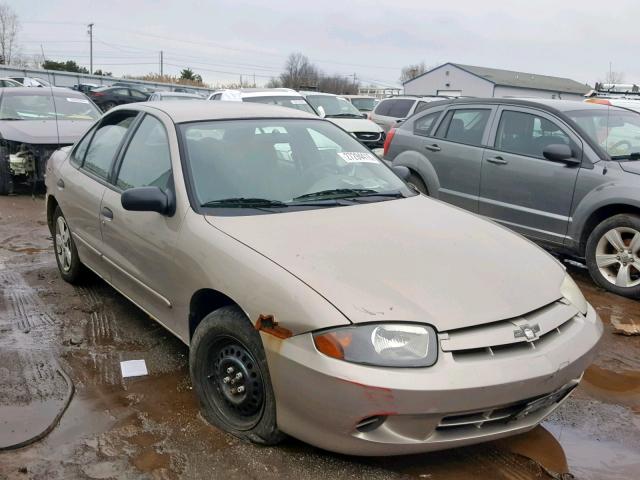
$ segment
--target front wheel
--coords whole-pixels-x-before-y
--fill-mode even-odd
[[[428,196],[428,190],[424,182],[420,176],[414,172],[411,172],[406,182],[408,184],[421,193]]]
[[[586,247],[586,262],[592,277],[599,286],[619,295],[634,298],[640,297],[640,216],[628,214],[619,214],[605,220],[598,225],[589,236]]]
[[[189,362],[191,378],[199,399],[202,415],[210,423],[235,436],[255,443],[273,445],[282,440],[283,434],[277,429],[275,402],[264,351],[259,333],[255,330],[242,311],[236,307],[223,307],[207,315],[197,327],[191,342]]]

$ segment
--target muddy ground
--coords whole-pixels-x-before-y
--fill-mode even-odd
[[[595,287],[581,267],[568,266],[605,323],[605,337],[595,364],[589,368],[580,387],[559,411],[530,433],[501,441],[439,453],[389,458],[356,458],[327,453],[290,438],[277,448],[257,447],[240,441],[206,424],[200,417],[187,370],[187,348],[98,278],[83,288],[72,287],[59,278],[44,215],[43,198],[0,197],[0,393],[0,439],[38,429],[44,417],[64,404],[67,392],[64,377],[57,373],[58,364],[68,374],[76,391],[57,425],[42,439],[18,449],[0,451],[0,479],[111,479],[234,478],[277,479],[346,478],[389,479],[402,478],[453,479],[502,479],[521,480],[545,478],[614,479],[640,479],[640,336],[615,335],[614,326],[640,324],[640,303],[611,295]],[[122,380],[119,361],[144,358],[150,375]]]

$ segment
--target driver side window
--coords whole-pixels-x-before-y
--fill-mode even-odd
[[[159,120],[150,115],[146,115],[135,132],[128,146],[120,167],[115,186],[123,190],[136,187],[149,186],[156,186],[164,190],[171,186],[171,161],[169,143],[165,128]]]

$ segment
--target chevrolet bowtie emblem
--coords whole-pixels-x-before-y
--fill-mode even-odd
[[[523,337],[529,342],[536,340],[538,337],[538,333],[540,330],[539,324],[531,325],[527,324],[518,327],[518,329],[514,330],[514,338],[521,338]]]

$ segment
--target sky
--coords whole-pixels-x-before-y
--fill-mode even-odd
[[[603,80],[611,65],[614,72],[623,72],[625,83],[640,83],[640,65],[637,54],[637,19],[640,15],[640,2],[636,0],[617,0],[608,11],[606,3],[592,0],[499,0],[459,0],[455,2],[434,2],[427,0],[324,0],[315,2],[307,0],[212,0],[206,1],[184,0],[4,0],[18,15],[21,25],[18,41],[23,54],[38,54],[54,60],[72,60],[89,67],[88,23],[94,23],[94,68],[113,72],[115,76],[159,72],[159,50],[164,51],[164,72],[173,75],[188,66],[212,85],[239,80],[241,76],[260,85],[279,74],[290,52],[301,52],[328,74],[353,75],[362,83],[388,87],[399,86],[400,69],[405,65],[423,62],[430,66],[451,62],[566,77],[588,84]]]

